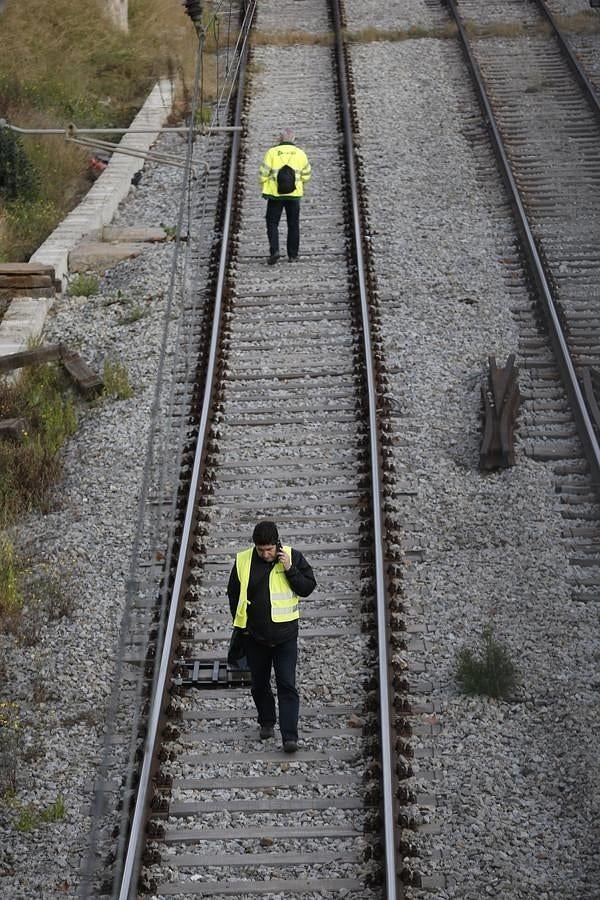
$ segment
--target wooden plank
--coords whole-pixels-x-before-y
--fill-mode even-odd
[[[46,264],[27,262],[14,262],[10,263],[0,263],[0,276],[25,275],[48,275],[54,280],[55,274],[54,267]]]
[[[7,290],[12,289],[41,288],[54,288],[53,278],[49,275],[0,275],[0,288]]]
[[[31,350],[27,350],[3,356],[0,356],[0,372],[11,371],[26,366],[60,360],[62,349],[62,345],[56,344]]]
[[[86,396],[100,392],[103,387],[103,381],[75,351],[64,351],[61,355],[61,361],[63,366],[70,376],[76,383],[81,392]]]

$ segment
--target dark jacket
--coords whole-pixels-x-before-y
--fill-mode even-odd
[[[257,641],[269,644],[279,644],[296,636],[298,632],[298,620],[281,623],[274,623],[271,618],[271,609],[269,589],[269,575],[275,562],[266,562],[254,550],[252,556],[248,589],[247,630]],[[285,573],[291,587],[298,596],[306,597],[315,589],[316,581],[312,569],[300,551],[292,549],[290,569]],[[240,593],[240,585],[235,562],[229,580],[227,590],[232,618],[234,618]]]

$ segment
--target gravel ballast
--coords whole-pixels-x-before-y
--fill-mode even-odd
[[[361,156],[367,183],[387,361],[398,413],[395,424],[397,472],[418,486],[417,496],[397,501],[407,551],[420,551],[404,575],[408,622],[427,625],[423,651],[409,660],[423,669],[417,680],[432,681],[433,693],[415,698],[437,703],[429,724],[442,726],[439,734],[415,739],[414,787],[435,797],[435,807],[414,812],[438,827],[437,833],[413,836],[422,857],[406,862],[432,879],[432,891],[407,888],[407,897],[587,900],[599,897],[598,834],[598,618],[594,604],[575,604],[570,600],[569,567],[552,466],[525,457],[523,428],[515,468],[483,478],[477,471],[480,378],[489,352],[501,361],[517,347],[518,331],[506,290],[505,258],[513,235],[500,183],[481,178],[481,158],[466,136],[478,111],[456,43],[425,39],[353,45],[351,53],[358,92]],[[80,411],[80,427],[64,451],[65,476],[50,514],[30,517],[12,535],[23,550],[44,558],[60,571],[73,608],[69,615],[43,625],[38,643],[27,648],[2,635],[2,700],[16,701],[23,726],[23,759],[18,772],[18,807],[4,807],[0,816],[0,895],[14,900],[76,895],[119,627],[134,531],[146,436],[149,428],[173,244],[148,245],[140,257],[110,270],[95,297],[57,299],[44,338],[73,346],[98,371],[107,357],[127,367],[136,394],[130,401],[110,400]],[[522,683],[509,702],[462,695],[454,678],[455,654],[464,645],[477,646],[483,627],[491,622],[518,667]],[[180,179],[179,171],[148,166],[115,219],[123,225],[175,225]],[[444,18],[437,4],[407,0],[396,13],[389,3],[347,2],[348,28],[354,32],[375,22],[381,27],[439,26]],[[14,827],[24,806],[43,808],[63,796],[66,816],[27,833]],[[145,316],[129,324],[123,322],[137,305]],[[263,221],[257,221],[256,247],[264,246]]]

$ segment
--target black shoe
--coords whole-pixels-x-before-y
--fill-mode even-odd
[[[286,753],[294,753],[298,750],[298,745],[297,741],[288,740],[283,742],[283,748]]]
[[[288,256],[289,263],[290,262],[294,262],[298,260],[298,256]]]
[[[272,738],[274,735],[274,725],[261,725],[260,732],[259,736],[261,740],[266,740]]]
[[[276,254],[273,254],[269,257],[268,262],[269,265],[273,265],[277,263],[279,259],[280,258],[279,253],[274,253]]]

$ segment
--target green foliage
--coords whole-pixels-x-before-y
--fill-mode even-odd
[[[12,124],[24,127],[65,127],[71,123],[81,127],[127,127],[160,76],[181,77],[184,98],[194,69],[197,38],[180,0],[130,0],[128,33],[111,26],[99,0],[28,0],[24,2],[12,0],[2,12],[0,47],[0,114]],[[13,167],[3,176],[1,147],[0,152],[0,194],[6,202],[20,202],[10,211],[0,211],[0,260],[9,261],[27,259],[89,187],[87,176],[88,151],[64,141],[63,136],[25,136],[19,140],[18,165],[19,184],[14,186]],[[8,178],[10,187],[7,196],[2,195],[2,182]]]
[[[160,227],[164,230],[168,240],[174,240],[176,236],[177,230],[175,226],[168,226],[161,222]]]
[[[40,245],[61,220],[61,210],[53,201],[46,198],[31,199],[20,198],[6,203],[4,210],[4,217],[5,225],[8,236],[3,243],[2,258],[21,259],[28,258]]]
[[[86,274],[77,274],[69,280],[68,289],[69,296],[82,296],[89,297],[97,294],[100,287],[100,280],[96,275]]]
[[[7,418],[25,418],[29,424],[22,443],[0,441],[0,527],[4,527],[20,515],[33,508],[47,511],[53,486],[61,471],[57,455],[67,438],[76,431],[77,421],[72,393],[58,367],[52,363],[24,368],[21,378],[15,382],[0,378],[0,416]]]
[[[30,833],[35,830],[42,824],[59,821],[65,818],[66,810],[64,800],[60,795],[52,804],[39,811],[31,804],[22,809],[19,816],[15,822],[15,829],[20,832],[25,833]]]
[[[13,545],[6,537],[0,535],[0,623],[12,623],[19,617],[22,610],[24,601],[22,581],[22,568]]]
[[[30,200],[37,198],[39,188],[37,175],[23,147],[21,138],[9,129],[0,127],[0,198],[6,202],[20,198]]]
[[[517,685],[518,679],[516,668],[510,658],[506,648],[494,639],[492,626],[488,625],[482,632],[483,646],[481,654],[476,656],[471,649],[464,647],[457,653],[456,670],[456,678],[462,685],[465,692],[469,694],[481,694],[497,698],[501,698],[509,696],[513,693]]]
[[[0,793],[4,805],[12,805],[17,786],[18,765],[19,753],[22,741],[22,725],[17,705],[14,701],[0,700]]]
[[[137,304],[132,306],[129,310],[121,315],[118,320],[119,324],[124,325],[128,325],[133,324],[149,315],[149,310]]]
[[[105,396],[115,396],[119,399],[130,399],[134,394],[126,367],[117,361],[105,360],[103,371],[103,376],[104,392]]]
[[[55,801],[40,812],[40,820],[45,823],[60,821],[64,819],[66,814],[66,809],[64,799],[60,794]]]
[[[196,124],[210,124],[212,117],[212,111],[211,107],[206,105],[202,105],[196,112],[195,117]]]
[[[24,371],[18,384],[18,389],[21,395],[22,411],[30,423],[33,433],[39,442],[41,447],[55,455],[68,437],[76,431],[77,419],[71,390],[67,388],[65,380],[60,369],[54,364],[29,366]]]

